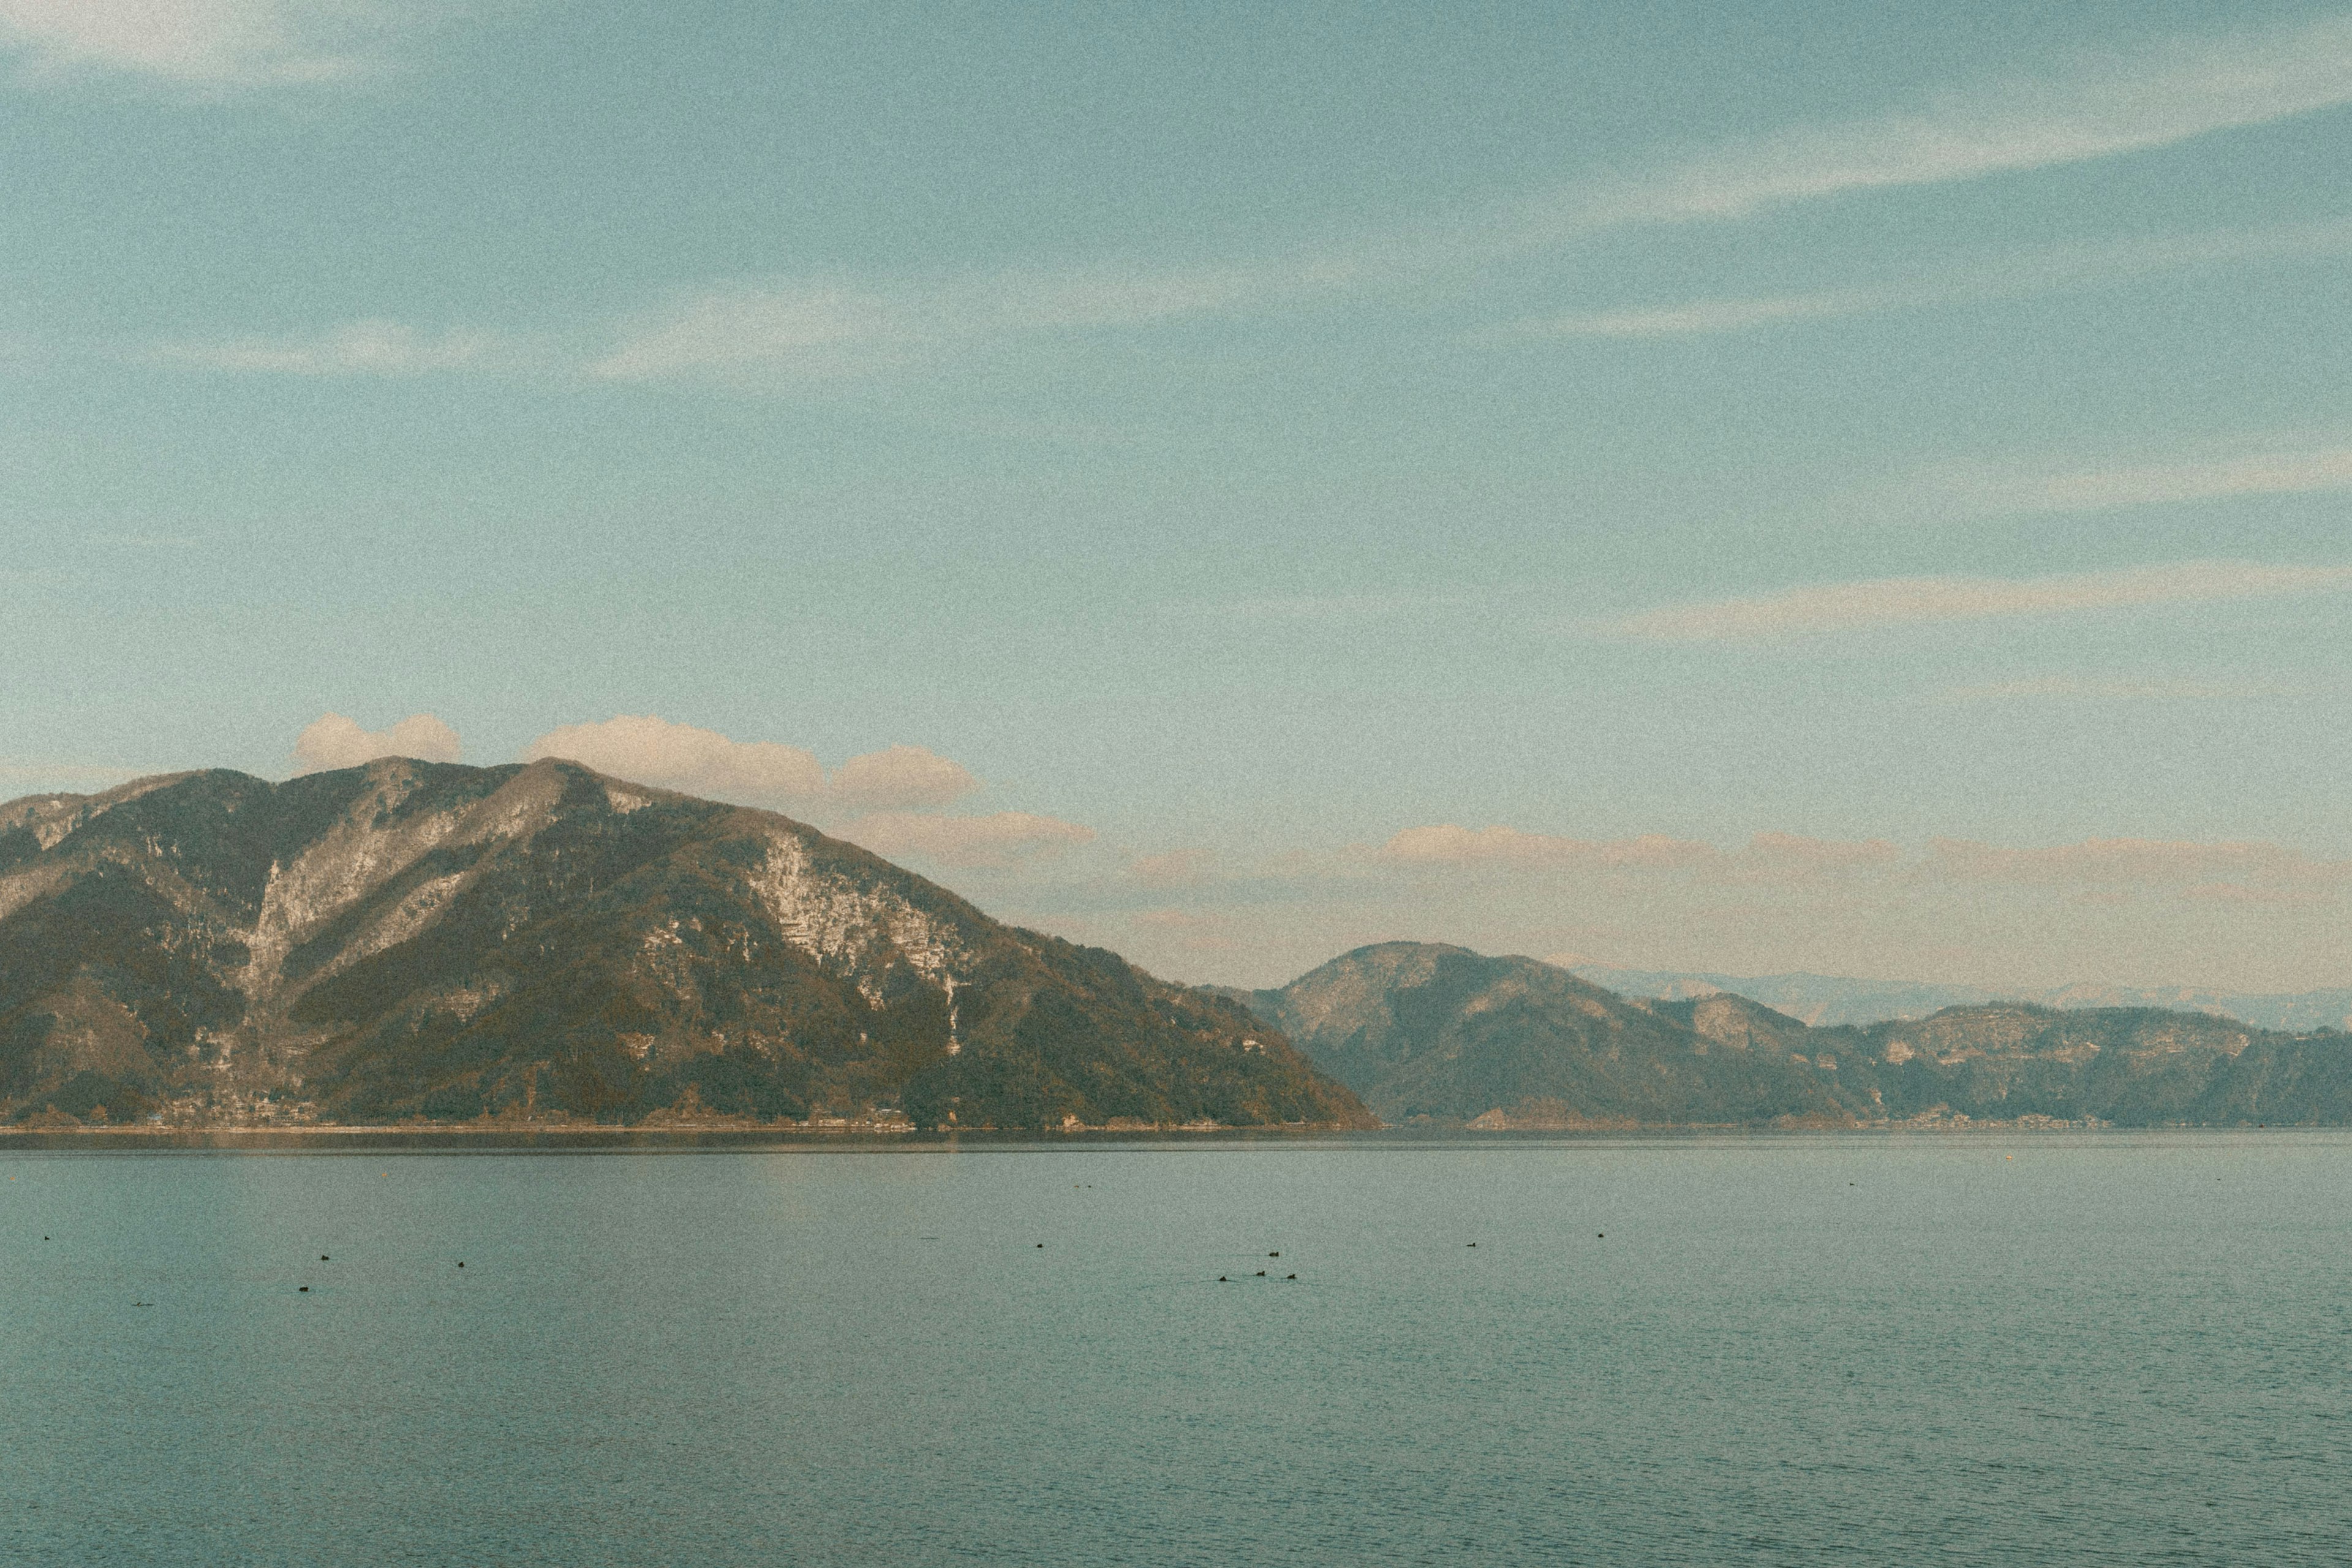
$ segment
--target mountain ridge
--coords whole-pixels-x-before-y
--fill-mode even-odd
[[[2063,1009],[2007,1001],[1948,1007],[1923,1018],[1819,1027],[1734,993],[1658,999],[1620,996],[1564,968],[1523,956],[1491,957],[1451,945],[1394,942],[1356,949],[1280,987],[1250,994],[1253,1008],[1389,1121],[1484,1127],[1843,1126],[1997,1122],[2091,1125],[2352,1123],[2352,1038],[2336,1030],[2282,1033],[2209,1014],[2146,1008]]]
[[[1673,999],[1725,991],[1755,999],[1811,1025],[1867,1024],[1927,1016],[1948,1006],[2016,1002],[2069,1010],[2134,1007],[2211,1013],[2276,1031],[2305,1031],[2324,1027],[2352,1028],[2352,988],[2326,988],[2301,993],[2247,993],[2193,986],[2139,987],[2084,982],[2052,987],[2004,987],[1882,981],[1801,973],[1744,976],[1702,972],[1638,970],[1581,961],[1551,960],[1556,965],[1625,995]]]

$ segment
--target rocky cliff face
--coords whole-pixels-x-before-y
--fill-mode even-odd
[[[1392,942],[1347,954],[1278,990],[1254,994],[1252,1005],[1385,1117],[1496,1126],[1685,1125],[2039,1120],[2122,1124],[2352,1123],[2352,1038],[2336,1030],[2285,1035],[2207,1014],[2138,1008],[2066,1010],[2013,1003],[1950,1007],[1922,1019],[1816,1028],[1737,994],[1640,1000],[1618,996],[1563,970],[1526,958],[1489,958],[1453,947]]]
[[[1112,954],[1000,925],[936,885],[784,817],[633,786],[557,761],[489,770],[392,760],[277,784],[226,771],[151,778],[98,796],[37,796],[0,806],[0,1112],[253,1120],[634,1119],[677,1107],[775,1119],[895,1107],[923,1125],[1030,1127],[1111,1122],[1361,1123],[1363,1108],[1240,1006],[1152,979]]]

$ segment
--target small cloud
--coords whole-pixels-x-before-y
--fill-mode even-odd
[[[397,756],[430,762],[455,763],[460,756],[459,738],[452,728],[431,713],[416,713],[380,731],[368,731],[353,720],[330,711],[305,728],[297,738],[292,755],[298,773],[305,773],[358,766],[380,757]]]
[[[2268,123],[2352,101],[2352,18],[2331,16],[2315,21],[2162,45],[2126,56],[2086,58],[2075,70],[1997,80],[1939,95],[1922,108],[1836,124],[1798,128],[1659,169],[1611,193],[1584,193],[1553,209],[1554,231],[1622,224],[1727,219],[1861,192],[1942,184],[2107,158],[2174,144],[2226,129]]]
[[[814,754],[806,749],[769,742],[739,742],[715,731],[642,714],[562,727],[537,738],[522,752],[526,761],[557,756],[618,778],[686,794],[781,809],[806,806],[824,798],[826,778]]]
[[[2238,561],[2192,562],[2027,579],[1940,577],[1891,578],[1801,587],[1766,595],[1660,608],[1602,624],[1595,629],[1606,635],[1660,641],[1728,641],[1864,630],[1908,624],[1941,623],[2146,606],[2218,603],[2352,590],[2352,567],[2285,566]]]
[[[816,814],[887,811],[948,805],[977,791],[981,784],[963,766],[920,747],[902,744],[849,758],[829,776],[811,750],[778,742],[738,741],[719,732],[646,714],[560,728],[534,740],[522,752],[524,760],[561,757],[619,778],[681,793],[776,809]]]
[[[1776,325],[1942,306],[2008,300],[2157,274],[2241,262],[2339,257],[2352,250],[2352,222],[2328,220],[2042,248],[1868,285],[1803,293],[1712,299],[1529,319],[1481,337],[1651,339],[1731,333]],[[2152,486],[2162,491],[2221,484],[2224,493],[2247,493],[2241,487],[2338,488],[2346,481],[2325,452],[2203,472],[2197,468],[2128,470],[2088,481],[2094,493],[2119,482],[2127,488]],[[2028,509],[2081,510],[2081,499],[2041,494],[2011,481],[2010,504]],[[2083,489],[2085,476],[2067,476],[2060,488]]]
[[[1173,270],[1157,268],[1032,270],[945,279],[770,279],[723,284],[684,295],[626,328],[615,347],[588,368],[598,378],[633,382],[689,377],[823,378],[888,369],[920,354],[1027,334],[1128,327],[1230,311],[1339,281],[1346,273],[1308,261]]]
[[[1457,867],[1486,866],[1503,868],[1655,868],[1690,867],[1721,858],[1712,845],[1658,835],[1601,842],[1528,833],[1499,825],[1474,831],[1450,824],[1414,827],[1396,833],[1378,852],[1379,858],[1402,865]]]
[[[143,78],[211,91],[345,82],[378,68],[385,47],[395,34],[443,21],[464,8],[453,0],[430,0],[391,6],[339,0],[0,0],[0,47],[20,51],[36,77],[63,77],[97,72]]]
[[[2352,447],[2335,447],[2244,452],[2189,461],[2119,466],[2044,474],[1992,474],[1961,471],[1947,475],[1943,487],[1969,510],[1985,514],[2083,513],[2140,506],[2176,504],[2252,497],[2326,493],[2352,489]]]
[[[1849,290],[1807,295],[1700,300],[1675,306],[1564,315],[1523,321],[1511,330],[1517,336],[1645,339],[1714,334],[1780,323],[1849,315],[1882,307],[1888,295],[1881,290]]]
[[[434,335],[393,321],[371,320],[353,322],[315,336],[236,340],[223,342],[163,344],[149,352],[151,357],[162,363],[238,373],[312,376],[351,376],[409,377],[481,365],[493,355],[500,342],[488,333],[454,331]]]
[[[980,790],[980,782],[963,766],[920,747],[898,743],[878,752],[851,757],[835,769],[831,779],[832,798],[841,808],[857,811],[884,811],[946,805]]]
[[[865,816],[839,829],[837,835],[887,858],[914,858],[957,868],[1012,869],[1094,841],[1093,829],[1045,816],[1011,811],[981,816],[952,816],[889,811]]]

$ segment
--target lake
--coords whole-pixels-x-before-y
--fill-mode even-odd
[[[2352,1562],[2352,1132],[1256,1142],[619,1154],[0,1154],[0,1561],[30,1564],[1477,1563],[2285,1563]]]

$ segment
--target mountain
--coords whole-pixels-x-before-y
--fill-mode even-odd
[[[101,795],[35,796],[0,806],[0,1116],[160,1117],[173,1121],[640,1120],[650,1114],[725,1113],[770,1120],[900,1109],[921,1126],[1033,1128],[1083,1124],[1367,1124],[1364,1108],[1239,1005],[1151,978],[1112,953],[1000,924],[939,886],[789,818],[633,785],[558,761],[480,769],[394,759],[278,784],[217,770],[146,779]]]
[[[1278,989],[1250,994],[1251,1005],[1386,1119],[1492,1127],[1873,1123],[1973,1120],[2167,1124],[2352,1123],[2352,1038],[2335,1029],[2295,1034],[2262,1029],[2209,1014],[2133,1007],[2069,1010],[2011,1002],[1947,1007],[1925,1018],[1816,1027],[1745,996],[1718,993],[1676,998],[1626,998],[1564,969],[1523,957],[1489,958],[1458,947],[1398,942],[1358,949]]]
[[[1812,1025],[1864,1024],[1891,1019],[1924,1017],[1945,1007],[2008,1001],[2063,1009],[2142,1008],[2212,1013],[2268,1029],[2288,1031],[2352,1027],[2352,989],[2332,989],[2296,994],[2251,994],[2192,987],[2130,987],[2083,983],[2051,988],[1998,988],[1882,981],[1799,973],[1745,977],[1705,973],[1642,971],[1580,963],[1564,965],[1576,974],[1622,994],[1647,998],[1675,998],[1727,992],[1747,996]]]
[[[1488,957],[1457,947],[1394,942],[1356,950],[1276,990],[1255,994],[1255,1009],[1388,1121],[1491,1121],[1560,1125],[1768,1122],[1782,1118],[1851,1120],[1835,1088],[1781,1046],[1806,1034],[1803,1025],[1732,997],[1654,1005],[1626,999],[1552,965],[1520,957]]]

